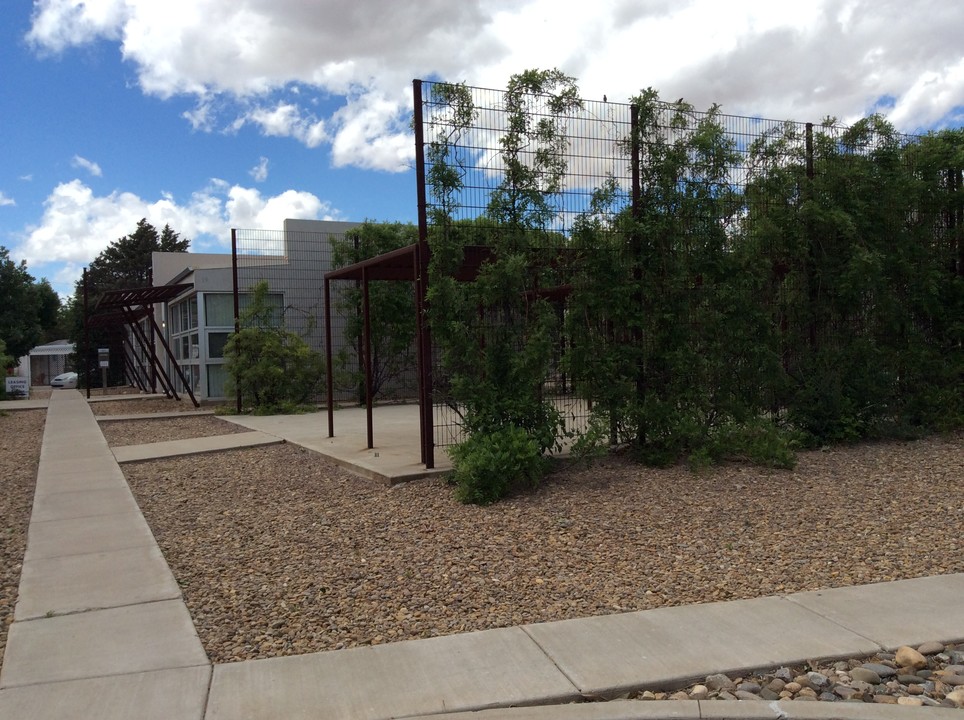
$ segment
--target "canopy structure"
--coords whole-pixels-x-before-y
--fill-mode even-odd
[[[421,460],[430,470],[434,465],[434,453],[432,403],[432,360],[430,332],[425,311],[428,282],[427,263],[428,248],[426,243],[417,243],[328,272],[324,277],[326,361],[328,369],[332,367],[331,299],[330,284],[331,280],[351,280],[360,284],[362,292],[362,316],[363,320],[362,363],[364,371],[367,425],[367,448],[374,448],[372,360],[369,285],[370,281],[393,281],[414,282],[416,286],[416,339],[419,389],[418,393],[420,426]],[[458,282],[471,282],[477,278],[481,267],[494,257],[496,250],[490,246],[467,245],[463,249],[463,260],[453,275]],[[327,375],[327,402],[329,438],[334,436],[333,374],[329,371]],[[571,292],[570,285],[537,290],[538,297],[553,300],[563,298]],[[563,249],[552,249],[552,257],[556,260],[568,252]]]
[[[147,391],[134,363],[136,355],[134,344],[135,340],[144,356],[148,358],[155,376],[160,380],[166,395],[179,399],[174,383],[156,354],[154,343],[158,340],[169,358],[171,367],[177,375],[196,408],[200,406],[189,383],[154,318],[153,304],[172,300],[187,290],[194,288],[190,283],[108,291],[101,297],[90,316],[86,318],[86,328],[126,326],[130,328],[130,335],[122,334],[125,368],[141,389]],[[148,320],[149,335],[140,324],[143,319]]]

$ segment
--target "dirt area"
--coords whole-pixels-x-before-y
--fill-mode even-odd
[[[13,619],[26,543],[27,532],[36,482],[46,410],[13,411],[4,415],[3,403],[0,403],[0,479],[3,488],[0,494],[0,667],[6,643],[8,629]],[[43,392],[31,394],[34,398],[42,396]]]

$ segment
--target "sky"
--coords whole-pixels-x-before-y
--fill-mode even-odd
[[[414,146],[410,128],[413,78],[444,80],[491,88],[503,88],[511,75],[530,68],[558,68],[576,78],[583,98],[623,102],[650,86],[671,102],[681,96],[700,110],[718,102],[726,113],[817,122],[829,115],[848,123],[877,111],[908,133],[964,126],[964,3],[954,0],[737,0],[442,0],[35,0],[0,0],[0,243],[38,279],[46,277],[63,297],[69,296],[84,267],[111,242],[132,232],[142,217],[159,228],[169,224],[199,252],[230,252],[230,228],[281,230],[283,218],[396,221],[416,221]]]

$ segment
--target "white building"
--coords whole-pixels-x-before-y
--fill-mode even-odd
[[[232,254],[173,253],[152,253],[153,286],[191,284],[190,288],[163,305],[155,306],[155,318],[171,349],[173,355],[198,399],[226,399],[226,375],[223,350],[229,334],[234,330],[233,272]],[[324,307],[323,276],[331,267],[331,239],[361,224],[352,222],[287,220],[283,232],[246,234],[238,244],[239,297],[243,308],[251,287],[259,280],[268,280],[271,300],[280,307],[286,328],[306,338],[314,350],[323,352]],[[159,347],[158,355],[167,367],[172,362]],[[148,364],[144,357],[136,359],[138,366],[146,373]]]

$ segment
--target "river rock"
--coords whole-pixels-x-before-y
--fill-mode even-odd
[[[964,686],[964,674],[946,673],[941,676],[941,680],[947,685],[954,686]]]
[[[812,671],[806,674],[808,685],[816,690],[821,690],[829,685],[829,679],[821,673]]]
[[[960,708],[964,708],[964,688],[957,688],[946,695],[944,700],[950,701],[954,707]]]
[[[943,643],[933,641],[931,642],[926,642],[917,647],[917,651],[923,655],[931,655],[944,652],[945,647]]]
[[[693,687],[690,691],[689,695],[690,699],[697,700],[703,700],[707,698],[709,694],[709,690],[707,686],[701,684]]]
[[[880,663],[865,663],[860,667],[873,671],[881,678],[888,678],[896,675],[897,673],[896,669]]]
[[[736,687],[730,678],[724,674],[718,673],[707,677],[704,683],[710,690],[718,691],[723,690],[732,690]]]
[[[923,701],[917,697],[902,696],[897,698],[897,704],[905,706],[923,706]]]
[[[851,669],[850,674],[853,679],[854,680],[875,685],[881,683],[881,678],[877,672],[865,667],[859,667]]]
[[[895,662],[899,667],[906,668],[920,669],[927,666],[927,659],[922,653],[908,646],[900,646],[896,652],[895,657]]]

